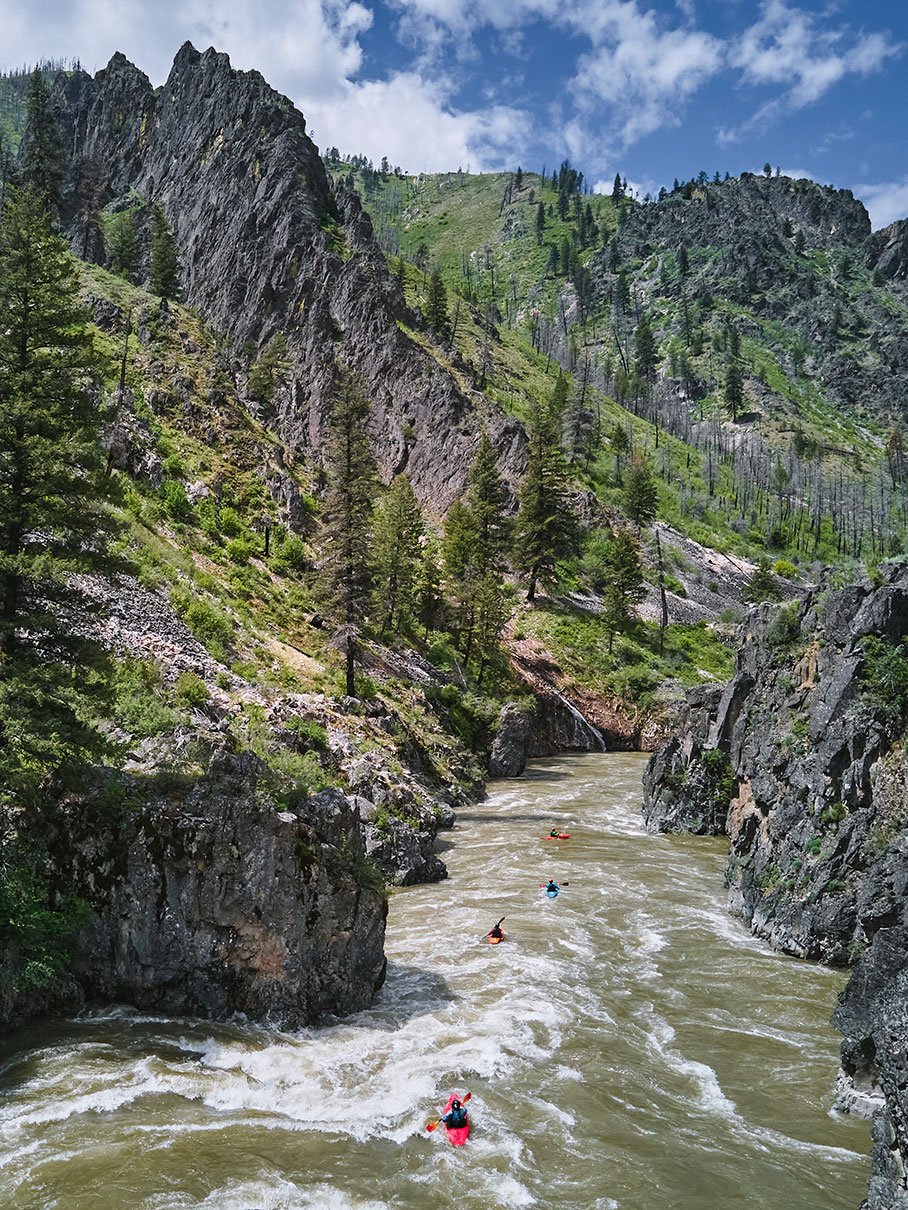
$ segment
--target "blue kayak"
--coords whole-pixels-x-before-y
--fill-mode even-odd
[[[548,897],[553,899],[557,897],[560,891],[557,889],[552,890],[546,889],[544,894]]]

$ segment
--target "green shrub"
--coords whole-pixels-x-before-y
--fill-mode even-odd
[[[875,636],[866,636],[863,642],[864,664],[861,675],[864,686],[864,692],[869,701],[879,709],[891,729],[900,725],[908,709],[908,660],[903,643],[895,646],[885,643]]]
[[[823,842],[821,837],[817,836],[813,836],[805,845],[805,852],[812,856],[818,856],[821,850]]]
[[[234,563],[240,566],[245,566],[248,562],[250,557],[257,552],[256,547],[244,537],[239,537],[229,541],[226,545],[225,552],[228,558]]]
[[[172,520],[186,522],[192,517],[192,507],[188,499],[184,485],[179,480],[169,479],[164,481],[161,487],[160,494],[165,512]]]
[[[19,959],[1,972],[14,991],[25,991],[49,986],[62,972],[69,956],[69,939],[88,916],[88,905],[70,892],[51,892],[47,855],[20,840],[5,845],[0,862],[0,952],[7,958],[11,952]]]
[[[779,559],[773,565],[772,570],[777,575],[787,579],[793,579],[797,577],[798,572],[794,564],[787,560]]]
[[[271,562],[273,570],[278,574],[283,575],[305,571],[309,565],[309,559],[305,544],[299,536],[293,533],[289,533],[274,547]]]
[[[800,638],[799,607],[798,601],[778,607],[766,632],[767,641],[773,649],[788,649]]]
[[[184,706],[192,708],[202,706],[208,701],[209,695],[206,685],[196,674],[190,671],[184,671],[179,674],[176,682],[174,691],[177,701]]]
[[[172,591],[171,600],[175,610],[195,636],[215,659],[223,659],[226,647],[233,633],[233,625],[227,616],[213,603],[205,598],[193,596],[190,591],[181,586]]]
[[[160,677],[157,666],[150,661],[128,658],[116,664],[113,681],[113,713],[115,721],[136,738],[146,738],[167,732],[177,724],[174,712],[159,697]]]
[[[292,731],[311,748],[325,750],[328,746],[328,736],[325,727],[316,721],[298,716],[294,716],[286,722],[287,729]]]
[[[239,536],[244,530],[242,519],[234,508],[227,506],[220,508],[217,516],[219,533],[228,538]]]
[[[263,757],[272,769],[292,781],[294,791],[307,796],[332,786],[334,782],[321,765],[317,753],[310,751],[302,754],[283,749],[264,753]]]

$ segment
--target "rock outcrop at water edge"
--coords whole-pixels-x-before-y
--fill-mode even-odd
[[[775,947],[793,955],[844,965],[859,960],[835,1019],[844,1032],[842,1106],[859,1107],[861,1090],[871,1089],[881,1099],[874,1126],[874,1175],[868,1206],[874,1210],[907,1204],[908,1132],[906,1128],[905,1003],[908,926],[908,754],[904,745],[908,712],[908,661],[902,643],[908,632],[908,570],[890,565],[876,584],[868,580],[842,588],[824,584],[799,603],[753,610],[742,627],[736,673],[722,693],[698,691],[691,696],[678,733],[653,756],[645,776],[645,818],[653,830],[727,834],[731,843],[726,875],[730,909]]]
[[[387,907],[381,884],[366,863],[356,804],[339,790],[323,791],[297,807],[272,799],[262,763],[251,753],[234,754],[216,753],[205,776],[185,787],[178,779],[153,797],[146,792],[138,807],[108,818],[86,805],[65,807],[48,819],[49,850],[91,912],[76,936],[71,970],[85,998],[125,1002],[145,1009],[216,1018],[238,1013],[290,1029],[329,1015],[366,1008],[384,980],[383,941]]]

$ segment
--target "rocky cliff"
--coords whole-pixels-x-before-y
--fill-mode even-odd
[[[456,354],[436,346],[421,319],[409,310],[372,237],[371,223],[354,194],[333,191],[302,115],[255,72],[235,72],[226,56],[209,49],[202,55],[187,43],[178,53],[165,86],[155,92],[145,75],[118,53],[94,78],[81,71],[59,77],[54,98],[70,156],[67,215],[75,246],[80,246],[87,163],[101,177],[100,202],[112,210],[153,203],[162,205],[177,238],[186,301],[228,339],[236,361],[246,345],[262,348],[272,336],[282,332],[288,339],[296,371],[260,417],[298,456],[319,448],[335,365],[341,362],[359,374],[372,406],[372,430],[383,477],[406,470],[419,497],[440,512],[462,491],[482,421],[488,426],[505,475],[513,481],[522,464],[523,430],[467,385],[467,375],[458,371]],[[419,341],[406,333],[419,328]]]
[[[792,379],[806,370],[829,399],[858,416],[864,408],[886,418],[900,414],[908,382],[908,369],[902,308],[884,291],[867,288],[869,278],[898,288],[905,276],[905,237],[902,223],[872,236],[867,211],[849,190],[836,190],[805,180],[744,174],[735,180],[688,186],[657,203],[630,208],[617,236],[620,261],[631,268],[644,295],[659,294],[694,308],[720,302],[740,311],[739,334],[767,343]],[[606,250],[592,261],[589,269],[600,295],[610,297],[615,279],[610,271],[612,254]],[[682,245],[686,249],[689,267],[685,273],[668,273]]]
[[[80,922],[70,941],[66,977],[52,986],[49,995],[16,989],[16,956],[6,952],[0,1018],[5,1024],[53,1006],[73,1011],[89,1000],[122,1001],[146,1009],[217,1018],[237,1013],[292,1029],[328,1015],[367,1007],[384,978],[383,940],[387,907],[380,876],[366,859],[356,803],[338,790],[327,790],[304,801],[282,801],[264,763],[249,752],[234,755],[221,748],[202,775],[126,776],[102,796],[45,805],[42,828],[51,879],[81,906]]]
[[[908,571],[891,565],[876,582],[866,581],[839,589],[828,583],[799,603],[754,610],[743,627],[735,675],[721,694],[700,691],[690,697],[683,728],[652,758],[645,777],[645,815],[649,826],[661,830],[727,833],[731,842],[726,876],[730,908],[775,947],[795,955],[840,964],[859,962],[835,1017],[846,1036],[842,1064],[847,1077],[840,1101],[844,1107],[857,1107],[854,1082],[877,1097],[872,1208],[906,1204],[904,974],[908,912],[908,761],[903,741],[908,708],[908,663],[902,643],[908,629]]]

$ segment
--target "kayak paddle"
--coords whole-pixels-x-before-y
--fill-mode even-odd
[[[427,1132],[432,1133],[441,1123],[441,1119],[435,1119],[426,1124],[426,1128]],[[462,1099],[461,1097],[461,1105],[464,1105],[471,1099],[472,1093],[468,1091]]]
[[[494,928],[499,928],[501,924],[506,917],[501,917],[497,922]],[[484,937],[488,937],[492,935],[493,931],[494,930],[490,930]]]

